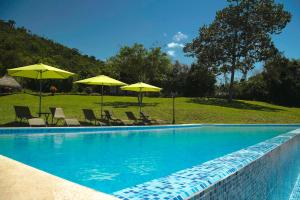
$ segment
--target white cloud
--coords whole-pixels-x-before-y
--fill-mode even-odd
[[[185,46],[181,43],[171,42],[167,44],[167,47],[170,48],[182,48]]]
[[[168,53],[167,54],[174,57],[175,55],[175,51],[174,50],[170,50],[166,52]]]
[[[179,42],[188,38],[188,36],[187,35],[182,33],[183,32],[178,31],[180,32],[178,32],[173,36],[173,40],[177,42]]]

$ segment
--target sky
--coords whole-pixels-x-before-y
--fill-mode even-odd
[[[33,33],[53,40],[71,48],[77,48],[82,53],[104,60],[116,54],[122,45],[131,45],[135,43],[140,43],[148,48],[156,46],[161,46],[166,53],[170,56],[173,61],[178,60],[183,63],[190,64],[194,59],[186,57],[182,51],[184,44],[190,42],[197,36],[199,27],[213,21],[216,11],[221,9],[227,5],[226,0],[114,0],[0,0],[0,19],[5,20],[13,19],[18,27],[23,26],[28,29]],[[288,58],[300,58],[300,0],[275,0],[284,4],[286,10],[292,13],[292,21],[284,30],[280,35],[273,36],[273,39],[278,49],[283,52]]]

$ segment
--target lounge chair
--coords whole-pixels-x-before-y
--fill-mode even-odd
[[[124,125],[125,125],[125,122],[122,120],[115,117],[114,117],[112,112],[108,110],[104,110],[104,116],[106,120],[107,120],[109,124]]]
[[[104,124],[102,119],[96,117],[92,109],[82,109],[82,110],[84,114],[85,120],[90,122],[94,122],[96,126],[97,124],[101,125],[99,126],[106,125]]]
[[[133,126],[134,125],[144,125],[148,123],[146,123],[141,120],[137,118],[136,117],[131,111],[126,111],[128,112],[125,112],[129,120],[132,121]]]
[[[15,120],[16,122],[19,118],[21,123],[23,120],[23,119],[28,121],[28,119],[35,118],[31,113],[29,109],[29,107],[25,106],[14,106],[14,108],[16,116]]]
[[[80,124],[78,120],[74,118],[73,119],[67,118],[66,118],[62,108],[57,108],[51,107],[49,108],[52,116],[52,125],[55,118],[57,120],[55,124],[58,124],[59,121],[63,121],[64,123],[64,125],[71,126],[80,126]]]
[[[150,116],[144,112],[140,112],[140,116],[143,121],[147,123],[154,124],[166,124],[166,123],[165,121],[160,119],[156,119],[150,118]]]
[[[30,127],[45,127],[46,125],[45,121],[43,120],[45,119],[39,118],[30,118],[32,119],[28,119],[28,124],[29,122]]]
[[[24,120],[28,121],[29,125],[32,126],[46,126],[44,119],[35,117],[31,114],[29,107],[25,106],[14,106],[16,117],[15,121],[16,120],[17,122],[19,118],[21,123]]]

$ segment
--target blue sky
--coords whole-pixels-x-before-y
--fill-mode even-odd
[[[56,41],[69,47],[79,49],[81,53],[91,55],[103,60],[117,53],[120,47],[124,45],[130,45],[136,42],[144,44],[147,47],[158,46],[162,46],[164,51],[168,53],[173,60],[177,59],[184,63],[191,63],[192,59],[184,56],[181,46],[190,41],[197,35],[198,30],[201,25],[210,23],[214,18],[216,11],[227,5],[226,0],[210,0],[210,1],[198,0],[92,0],[0,0],[0,18],[6,20],[10,19],[15,20],[18,26],[23,26],[29,29],[34,33]],[[289,58],[300,58],[300,0],[276,0],[284,4],[286,9],[292,13],[293,17],[292,21],[286,28],[281,35],[275,36],[273,38],[277,47]]]

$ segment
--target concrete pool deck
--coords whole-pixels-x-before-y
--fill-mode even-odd
[[[17,199],[20,200],[33,200],[37,199],[50,200],[120,200],[113,196],[99,192],[66,180],[29,166],[11,159],[4,156],[0,155],[0,199],[13,200]]]

